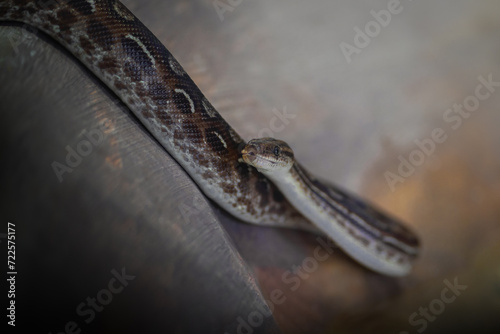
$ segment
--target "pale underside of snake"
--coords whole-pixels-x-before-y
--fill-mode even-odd
[[[325,234],[333,238],[351,256],[366,266],[383,274],[398,276],[408,273],[418,252],[419,244],[415,235],[398,222],[348,194],[308,176],[302,176],[309,181],[308,191],[322,192],[324,201],[335,203],[336,213],[331,216],[334,223],[342,218],[334,237],[332,231],[299,213],[286,197],[295,195],[283,193],[265,176],[254,168],[243,162],[241,152],[245,142],[218,113],[172,55],[150,31],[120,2],[113,0],[9,0],[0,2],[0,21],[24,23],[41,30],[70,52],[122,100],[146,128],[186,171],[205,194],[230,214],[245,222],[262,225],[302,229]],[[369,260],[360,259],[358,253],[370,253]],[[340,239],[344,238],[353,247],[344,247]]]

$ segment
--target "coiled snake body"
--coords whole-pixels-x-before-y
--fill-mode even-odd
[[[246,222],[263,225],[296,228],[315,231],[315,227],[297,211],[269,179],[241,160],[241,151],[245,142],[218,113],[171,54],[151,32],[120,2],[113,0],[8,0],[0,2],[0,21],[15,21],[28,24],[44,32],[68,50],[118,96],[130,109],[158,141],[188,173],[206,195],[232,215]],[[369,211],[368,216],[377,218],[367,220],[366,226],[358,224],[346,227],[345,232],[350,235],[368,235],[358,247],[368,248],[382,261],[393,263],[395,269],[387,270],[376,266],[368,266],[376,271],[390,275],[403,275],[408,272],[418,250],[418,240],[411,232],[398,223],[375,211]],[[337,200],[340,204],[350,196],[339,192]],[[349,209],[367,211],[360,202]],[[398,242],[387,243],[387,239]],[[349,252],[356,260],[356,255]]]

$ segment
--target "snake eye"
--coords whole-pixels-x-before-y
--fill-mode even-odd
[[[281,152],[281,148],[279,146],[275,146],[273,152],[275,156],[279,156]]]

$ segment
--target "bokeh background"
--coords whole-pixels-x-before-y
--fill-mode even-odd
[[[349,189],[404,220],[421,238],[422,252],[411,275],[398,279],[384,277],[363,269],[338,250],[301,277],[296,271],[319,245],[316,237],[308,233],[252,226],[238,222],[207,201],[180,168],[164,152],[117,99],[79,65],[41,35],[25,39],[14,52],[12,37],[20,27],[0,27],[2,123],[2,222],[16,221],[19,258],[19,323],[26,322],[29,314],[43,330],[58,332],[73,318],[83,331],[163,329],[178,333],[200,331],[221,333],[254,332],[313,333],[422,333],[497,332],[500,327],[500,132],[496,130],[500,121],[500,86],[492,86],[490,95],[464,116],[447,110],[472,99],[482,78],[500,83],[499,2],[491,0],[399,1],[332,1],[320,0],[127,1],[122,2],[159,37],[226,120],[247,140],[270,132],[289,143],[304,166],[318,176]],[[124,267],[137,278],[87,325],[75,312],[76,306],[108,285],[112,270]],[[105,141],[59,184],[50,162],[64,159],[66,145],[76,146],[82,138],[82,131],[104,125]],[[397,175],[402,159],[418,156],[418,142],[428,142],[436,128],[443,131],[447,139],[434,145],[409,175],[392,184],[387,181],[387,171]],[[373,13],[387,12],[389,7],[397,11],[384,26],[377,24]],[[355,37],[368,26],[376,28],[363,47]],[[347,58],[340,46],[348,44],[358,49]],[[275,291],[281,291],[279,305],[271,302]],[[462,287],[453,294],[448,286],[455,283]],[[292,285],[285,277],[296,279]]]

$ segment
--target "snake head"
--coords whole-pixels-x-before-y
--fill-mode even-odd
[[[272,138],[261,138],[259,139],[252,139],[247,143],[241,152],[244,162],[254,167],[261,172],[266,173],[279,173],[288,172],[294,163],[294,156],[293,151],[286,142]]]

